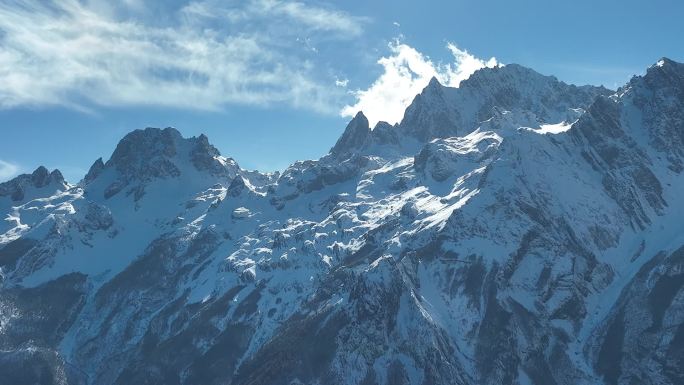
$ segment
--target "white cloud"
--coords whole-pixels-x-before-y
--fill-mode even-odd
[[[347,78],[343,79],[336,79],[335,81],[335,85],[339,87],[347,87],[348,83],[349,83],[349,79],[345,79]]]
[[[4,181],[9,179],[13,177],[18,174],[19,170],[19,166],[15,164],[6,161],[0,160],[0,181]]]
[[[265,21],[269,24],[277,24],[283,21],[289,22],[288,28],[292,28],[295,24],[312,31],[325,31],[338,33],[342,36],[351,37],[359,36],[363,31],[363,25],[369,20],[364,17],[353,16],[343,11],[311,5],[296,1],[268,0],[251,0],[243,1],[231,6],[229,2],[221,0],[204,0],[202,1],[193,1],[184,6],[182,10],[188,16],[192,15],[204,18],[224,18],[233,22],[237,22],[261,20]]]
[[[352,91],[357,100],[355,104],[345,106],[341,112],[341,116],[353,116],[359,111],[363,111],[372,126],[379,121],[386,121],[392,124],[401,121],[404,111],[414,98],[427,84],[432,77],[436,77],[442,84],[457,88],[461,81],[466,79],[475,71],[484,67],[492,67],[498,65],[497,60],[493,57],[486,61],[475,57],[452,43],[447,43],[447,48],[454,57],[454,62],[445,64],[435,63],[414,48],[397,40],[389,44],[391,55],[378,60],[384,71],[368,89]]]
[[[0,3],[0,85],[0,109],[24,105],[59,105],[87,109],[93,105],[107,106],[146,105],[212,110],[219,110],[230,104],[266,105],[279,103],[326,112],[336,111],[342,91],[328,85],[334,80],[323,71],[317,71],[316,63],[309,57],[315,49],[299,49],[295,38],[313,33],[331,39],[345,39],[362,33],[363,20],[340,11],[302,3],[270,0],[254,0],[243,2],[192,1],[180,9],[170,11],[171,19],[163,25],[164,17],[135,17],[130,15],[145,15],[143,1],[127,0],[121,9],[113,9],[100,0],[81,2],[77,0],[17,0]]]
[[[316,30],[329,31],[335,31],[355,36],[362,34],[361,19],[352,17],[343,12],[321,8],[314,7],[300,2],[291,1],[287,2],[275,0],[261,0],[255,2],[261,9],[265,13],[274,16],[286,16],[294,20],[302,23]]]

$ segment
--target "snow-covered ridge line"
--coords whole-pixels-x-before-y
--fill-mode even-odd
[[[78,185],[68,185],[59,174],[42,168],[0,186],[0,372],[15,383],[38,381],[30,367],[50,374],[54,384],[206,383],[251,384],[614,384],[618,383],[677,384],[684,375],[684,310],[684,240],[681,235],[684,158],[684,65],[663,59],[615,93],[599,87],[575,87],[517,65],[480,70],[454,90],[431,81],[395,126],[380,122],[372,130],[362,112],[354,118],[329,154],[317,160],[297,162],[276,176],[242,170],[233,159],[221,156],[205,136],[183,138],[175,128],[135,130],[123,138],[108,161],[98,159]]]

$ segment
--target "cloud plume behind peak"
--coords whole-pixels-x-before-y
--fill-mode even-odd
[[[422,91],[432,77],[436,77],[442,84],[452,87],[456,87],[478,69],[486,67],[493,67],[499,65],[495,57],[486,60],[480,59],[461,49],[452,43],[447,43],[446,48],[452,53],[454,60],[450,63],[435,63],[416,49],[396,39],[389,44],[391,54],[378,60],[378,64],[384,69],[381,75],[371,84],[369,88],[352,91],[356,99],[356,103],[345,106],[341,111],[341,116],[353,116],[359,111],[364,111],[372,127],[379,121],[385,121],[391,124],[399,122],[403,117],[404,111],[416,95]]]

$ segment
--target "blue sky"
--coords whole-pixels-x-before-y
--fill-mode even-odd
[[[351,1],[212,0],[151,2],[139,0],[110,1],[98,0],[3,0],[0,5],[0,181],[42,165],[60,169],[71,183],[79,180],[96,157],[108,158],[122,135],[136,128],[174,126],[187,136],[206,134],[223,155],[234,157],[242,167],[267,171],[282,169],[295,160],[321,157],[334,144],[352,113],[363,108],[371,121],[400,119],[404,107],[433,75],[453,87],[479,67],[516,62],[574,84],[600,84],[616,89],[664,55],[683,62],[684,2],[674,0],[478,1]]]

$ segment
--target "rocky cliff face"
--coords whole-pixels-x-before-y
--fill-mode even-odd
[[[571,86],[516,65],[478,71],[457,89],[443,87],[434,79],[413,102],[400,125],[379,124],[372,129],[360,112],[328,155],[319,160],[294,163],[280,175],[265,175],[240,169],[235,162],[220,155],[204,136],[186,139],[173,129],[145,129],[126,135],[107,162],[98,159],[79,185],[69,185],[41,170],[0,186],[5,221],[0,229],[0,383],[117,384],[675,384],[684,382],[683,218],[684,66],[665,58],[613,94],[604,88]],[[34,195],[13,199],[17,186]]]
[[[49,194],[58,190],[65,190],[67,186],[60,171],[56,170],[50,172],[44,167],[40,166],[32,174],[23,174],[7,182],[0,183],[0,197],[3,201],[12,203],[21,202],[34,197],[38,197]]]

